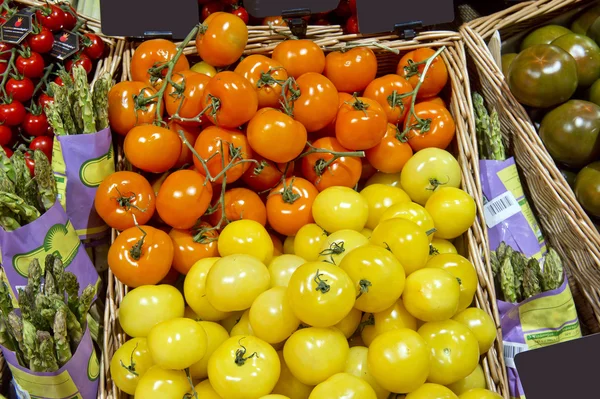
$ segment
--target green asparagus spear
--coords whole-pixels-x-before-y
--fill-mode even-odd
[[[47,321],[49,325],[52,325],[54,322],[56,310],[53,304],[53,297],[44,295],[38,295],[35,300],[36,309],[43,318]]]
[[[496,250],[497,259],[501,262],[505,259],[504,258],[506,252],[507,246],[505,242],[503,241],[502,241]]]
[[[0,146],[0,169],[2,169],[13,183],[14,184],[16,180],[15,179],[15,172],[10,159],[7,155],[4,149]]]
[[[9,350],[15,351],[15,347],[12,336],[10,333],[8,322],[8,318],[3,315],[0,315],[0,345],[1,345]]]
[[[498,276],[500,268],[500,263],[496,252],[491,250],[490,255],[490,263],[493,274],[494,277]]]
[[[66,134],[77,134],[78,130],[72,115],[71,105],[69,101],[69,94],[66,87],[56,85],[53,89],[55,94],[55,103],[57,104],[58,108],[64,127]]]
[[[64,307],[56,311],[56,313],[53,325],[54,338],[56,349],[57,358],[59,366],[66,364],[72,357],[72,353],[70,348],[68,336],[67,331],[67,315]]]
[[[96,129],[95,114],[92,97],[87,78],[87,73],[82,66],[75,66],[72,71],[74,79],[76,97],[81,109],[81,114],[83,121],[83,133],[95,133]]]
[[[491,127],[489,115],[484,103],[483,97],[478,93],[474,92],[473,95],[473,102],[476,120],[476,130],[479,147],[479,159],[489,159],[491,155],[491,145],[489,141]]]
[[[95,114],[96,126],[96,130],[99,131],[108,127],[109,126],[108,113],[108,93],[112,86],[112,79],[109,73],[105,73],[97,79],[93,87],[92,98]]]
[[[48,255],[46,259],[46,268],[50,267],[52,270],[56,285],[57,293],[60,296],[64,298],[65,287],[64,284],[64,265],[60,258],[52,256],[51,260],[48,258],[52,255]]]
[[[563,281],[563,267],[562,262],[557,252],[552,248],[550,248],[548,254],[546,255],[542,277],[542,286],[544,291],[553,290],[559,288]]]
[[[24,367],[29,367],[29,358],[27,355],[27,349],[24,342],[23,333],[24,327],[22,318],[17,315],[15,311],[11,311],[8,316],[8,326],[10,334],[13,338],[15,343],[14,347],[19,363]]]
[[[3,192],[0,191],[0,208],[6,209],[18,215],[23,224],[29,223],[35,220],[40,217],[40,213],[35,207],[30,205],[26,203],[24,199],[14,194]]]
[[[502,264],[500,272],[501,286],[502,292],[504,297],[504,301],[512,303],[517,303],[517,295],[515,289],[515,277],[514,272],[511,261],[511,257],[506,256]]]
[[[6,215],[0,216],[0,226],[6,231],[13,231],[17,229],[21,226],[15,215],[11,213],[11,215]]]
[[[52,274],[52,270],[50,269],[46,269],[45,276],[44,291],[44,295],[49,296],[57,293],[55,279],[54,281],[54,277]]]
[[[65,290],[67,294],[67,303],[69,308],[72,312],[77,313],[79,305],[79,289],[80,287],[76,277],[73,273],[69,272],[65,272],[63,277],[64,281]]]
[[[503,142],[502,141],[501,127],[498,114],[495,109],[491,111],[490,120],[491,125],[489,131],[490,135],[489,141],[491,145],[492,155],[492,159],[500,161],[506,160],[506,154]]]
[[[68,134],[60,114],[59,108],[57,104],[53,102],[46,104],[45,113],[47,117],[48,121],[50,125],[53,129],[55,135],[63,135]]]
[[[26,160],[24,155],[19,149],[13,153],[11,160],[15,173],[16,180],[15,185],[15,193],[25,201],[29,205],[39,209],[39,204],[37,192],[37,182],[32,178],[26,163]]]
[[[30,287],[31,291],[37,295],[40,291],[43,272],[40,264],[37,258],[33,258],[29,265],[28,272],[28,279],[26,289]]]
[[[10,179],[5,169],[0,168],[0,191],[3,191],[11,193],[16,193],[14,181]]]
[[[95,297],[96,293],[96,286],[91,284],[83,290],[81,295],[79,299],[78,311],[76,314],[78,317],[79,322],[83,327],[87,320],[86,315],[87,315]]]
[[[517,251],[513,251],[511,255],[511,261],[515,278],[515,290],[517,297],[517,301],[521,301],[523,298],[523,277],[526,266],[527,258],[521,253]]]
[[[539,277],[539,264],[537,260],[532,258],[528,262],[526,267],[524,271],[523,280],[523,295],[525,299],[529,298],[542,292]]]
[[[6,318],[10,312],[14,309],[11,295],[8,286],[0,279],[0,314],[1,312]]]
[[[54,372],[59,368],[55,351],[55,346],[54,341],[50,333],[46,331],[37,331],[38,351],[38,356],[35,358],[40,360],[39,367],[37,362],[31,364],[31,371],[48,372]]]
[[[34,150],[35,172],[35,177],[42,205],[45,210],[49,210],[55,203],[57,195],[57,190],[56,181],[54,178],[51,166],[49,160],[43,152],[39,150]]]
[[[24,356],[29,360],[30,366],[29,366],[34,372],[33,367],[34,369],[33,363],[37,361],[38,348],[37,333],[36,335],[37,330],[35,326],[29,321],[25,319],[22,319],[23,330]]]
[[[16,343],[10,333],[10,328],[8,320],[8,315],[13,311],[13,306],[12,299],[7,286],[4,282],[0,280],[0,344],[9,349],[15,351],[15,342]]]

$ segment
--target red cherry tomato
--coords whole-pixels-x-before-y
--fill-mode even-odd
[[[31,51],[28,57],[20,55],[16,58],[15,65],[17,70],[20,74],[25,76],[29,78],[41,78],[44,74],[44,69],[45,65],[44,61],[42,57],[39,53]]]
[[[35,162],[33,158],[33,155],[29,152],[25,152],[24,156],[25,158],[26,164],[29,170],[31,177],[34,177],[35,173]]]
[[[32,98],[34,90],[34,85],[30,78],[24,77],[21,79],[10,77],[6,82],[5,89],[8,95],[11,96],[15,100],[22,102],[28,101]]]
[[[57,31],[63,29],[65,25],[65,12],[59,7],[53,4],[49,5],[46,3],[47,5],[43,7],[38,11],[36,15],[38,20],[42,25],[46,27],[52,31]]]
[[[351,12],[353,15],[357,15],[357,9],[356,0],[348,0],[348,4]]]
[[[46,93],[43,93],[39,96],[38,101],[38,105],[42,107],[42,109],[46,109],[44,108],[49,104],[47,103],[52,103],[54,102],[54,98],[50,96]]]
[[[6,72],[7,68],[7,63],[5,62],[0,62],[0,75],[4,74]]]
[[[11,158],[13,154],[13,151],[8,147],[2,146],[4,147],[2,147],[9,159],[10,158]]]
[[[64,9],[64,29],[70,31],[76,26],[77,22],[77,13],[75,9],[70,5],[68,5],[68,9]]]
[[[53,139],[49,137],[45,136],[40,136],[32,140],[29,146],[30,150],[39,150],[43,152],[51,162],[52,156]]]
[[[35,34],[30,34],[27,39],[27,42],[32,51],[39,53],[45,53],[49,52],[52,48],[54,43],[54,37],[52,33],[47,27],[41,26],[39,33]]]
[[[22,127],[25,133],[31,136],[42,136],[46,135],[48,128],[48,123],[46,115],[43,112],[38,115],[31,113],[27,113],[22,124]]]
[[[10,103],[0,104],[0,123],[3,123],[8,126],[15,126],[20,125],[23,121],[25,117],[26,112],[25,108],[21,102],[14,100],[13,99]]]
[[[224,10],[224,4],[218,1],[211,1],[203,6],[202,11],[202,18],[203,22],[207,17],[216,12],[220,12]]]
[[[5,125],[0,125],[0,145],[4,147],[10,143],[12,139],[12,129],[9,127]]]
[[[10,51],[14,46],[11,44],[0,41],[0,60],[9,60],[11,55]]]
[[[95,60],[101,58],[104,53],[105,46],[103,41],[98,35],[90,33],[86,33],[84,36],[83,43],[85,47],[83,51],[85,55],[86,55],[91,59]]]
[[[92,71],[92,62],[90,58],[85,53],[81,53],[76,55],[73,59],[69,59],[65,64],[66,71],[71,71],[73,67],[78,66],[82,66],[88,74]]]
[[[64,82],[62,80],[58,75],[54,80],[54,84],[55,83],[60,86],[64,86]]]
[[[349,17],[346,23],[345,27],[348,34],[358,34],[359,32],[358,20],[356,15],[351,15],[353,16]]]
[[[245,24],[248,24],[249,20],[249,15],[247,11],[244,7],[236,7],[232,10],[232,14],[236,15],[237,16],[241,19],[242,19]]]

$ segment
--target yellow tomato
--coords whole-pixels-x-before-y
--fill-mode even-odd
[[[400,299],[383,311],[374,314],[375,335],[380,335],[386,332],[403,328],[407,328],[416,331],[417,329],[417,320],[406,309],[401,299]]]
[[[405,399],[458,399],[458,397],[449,389],[441,385],[429,383],[426,383],[417,389],[408,394]]]
[[[339,186],[335,186],[327,188],[318,194],[314,201],[312,208],[312,213],[316,224],[320,226],[326,231],[330,233],[345,229],[360,231],[364,228],[368,218],[369,207],[366,199],[357,192],[350,188]]]
[[[265,228],[259,223],[250,219],[243,219],[231,222],[221,232],[218,239],[218,246],[219,254],[223,257],[236,254],[244,254],[254,256],[262,262],[267,263],[271,260],[274,250],[273,242]]]
[[[356,376],[346,373],[339,373],[330,377],[326,380],[316,386],[310,394],[309,399],[337,399],[341,398],[364,399],[378,399],[372,387],[368,383]]]
[[[363,235],[368,239],[370,239],[372,235],[373,230],[368,228],[364,228],[359,232]]]
[[[405,271],[407,276],[419,269],[425,267],[429,254],[429,240],[425,232],[415,223],[405,219],[397,218],[382,221],[373,231],[371,239],[371,243],[387,249],[389,248],[401,263]]]
[[[503,399],[501,398],[503,397],[498,394],[488,390],[484,389],[474,389],[460,395],[458,399]]]
[[[267,342],[273,344],[280,343],[286,339],[299,327],[300,321],[294,313],[289,303],[286,293],[286,287],[274,287],[264,292],[257,297],[250,308],[249,315],[250,324],[255,335]]]
[[[154,363],[148,347],[146,338],[132,338],[121,346],[114,354],[110,361],[110,369],[112,380],[119,389],[130,395],[134,394],[140,378],[152,367]]]
[[[204,329],[207,337],[206,353],[202,359],[196,363],[190,366],[190,374],[194,380],[199,380],[204,379],[208,377],[208,360],[219,346],[229,338],[229,334],[224,327],[216,323],[208,321],[198,321],[199,325]]]
[[[366,225],[367,228],[373,229],[378,225],[383,214],[393,205],[401,203],[410,203],[411,201],[409,196],[400,188],[382,184],[372,184],[365,187],[360,193],[366,200],[368,204],[368,217]]]
[[[426,267],[429,268],[436,268],[445,270],[453,275],[459,283],[460,289],[459,305],[457,311],[458,312],[462,311],[469,307],[472,302],[478,286],[478,280],[477,273],[474,266],[469,260],[462,256],[457,254],[440,254],[427,262]]]
[[[377,172],[367,180],[365,186],[369,186],[375,184],[383,184],[394,187],[402,188],[401,183],[401,173],[389,173]]]
[[[468,376],[454,383],[447,386],[450,389],[457,395],[460,395],[473,389],[486,389],[486,381],[484,372],[480,364],[478,364],[474,371]]]
[[[270,277],[268,269],[258,258],[249,255],[240,254],[225,256],[218,260],[210,269],[206,278],[206,296],[209,302],[218,310],[224,312],[228,312],[248,309],[252,304],[256,297],[269,288],[270,284]]]
[[[287,287],[291,276],[298,267],[307,261],[297,255],[285,254],[276,257],[269,263],[268,267],[271,279],[270,287]]]
[[[187,318],[198,321],[202,319],[194,312],[194,311],[190,306],[186,306],[184,312],[184,317]]]
[[[375,338],[376,338],[377,334],[375,327],[375,321],[373,313],[364,313],[359,326],[360,336],[365,346],[369,347]]]
[[[455,314],[458,308],[460,293],[460,287],[456,278],[450,273],[441,269],[426,268],[418,271],[407,277],[404,292],[402,297],[404,306],[409,313],[419,320],[428,321],[441,321],[449,319]]]
[[[430,246],[430,251],[429,260],[437,255],[441,254],[452,253],[458,253],[456,247],[449,241],[444,239],[433,237]]]
[[[476,205],[474,199],[464,191],[453,187],[444,187],[439,189],[430,197],[425,205],[425,209],[429,212],[433,220],[436,229],[435,236],[439,238],[448,239],[453,239],[461,235],[467,231],[475,221],[476,213]]]
[[[431,366],[428,378],[428,382],[444,385],[452,384],[470,375],[475,369],[479,361],[480,356],[478,342],[474,335],[467,327],[460,323],[453,320],[445,320],[447,321],[432,322],[426,323],[420,327],[418,332],[427,344],[431,355]]]
[[[237,312],[232,312],[228,314],[228,316],[224,319],[220,321],[220,323],[226,330],[229,334],[230,334],[234,326],[240,321],[242,316],[244,313],[244,311],[235,311]]]
[[[222,258],[216,257],[202,259],[196,262],[189,271],[185,278],[183,289],[186,301],[190,307],[201,320],[214,321],[220,321],[227,317],[230,313],[217,310],[208,300],[206,296],[206,279],[210,270],[216,262]]]
[[[434,224],[433,220],[425,208],[418,204],[410,201],[408,202],[404,202],[393,205],[386,210],[381,217],[380,222],[390,219],[397,218],[401,218],[412,221],[428,234],[428,238],[430,242],[433,240],[434,234]]]
[[[334,326],[338,329],[344,334],[346,338],[350,338],[356,331],[361,321],[362,316],[362,312],[354,307],[347,316]]]
[[[387,399],[390,393],[390,392],[382,388],[377,382],[369,370],[368,365],[368,348],[361,346],[356,346],[350,348],[344,371],[346,373],[353,375],[362,379],[369,384],[374,391],[378,399]]]
[[[309,262],[300,266],[291,277],[287,290],[289,301],[295,315],[304,323],[316,327],[326,327],[333,326],[345,318],[354,306],[356,295],[356,290],[352,281],[345,271],[334,265],[324,262]]]
[[[377,337],[371,344],[368,351],[368,367],[375,379],[381,387],[392,392],[401,393],[411,392],[425,383],[430,369],[430,353],[426,341],[416,332],[406,328],[387,332]]]
[[[405,279],[405,273],[403,267],[394,255],[384,248],[373,245],[366,245],[350,251],[340,262],[339,267],[347,273],[357,287],[358,297],[355,303],[355,308],[365,312],[379,312],[388,308],[399,299],[404,289]]]
[[[347,340],[340,331],[334,328],[322,328],[311,327],[297,330],[286,342],[284,346],[283,353],[285,361],[291,372],[301,383],[308,385],[316,385],[324,381],[333,375],[343,371],[349,351],[349,346]]]
[[[322,243],[327,239],[328,234],[322,228],[315,224],[307,224],[300,228],[295,237],[294,244],[294,253],[309,262],[314,261],[318,259]]]
[[[354,249],[368,244],[369,240],[363,235],[357,231],[344,229],[345,230],[339,230],[329,235],[323,242],[320,249],[318,260],[324,262],[328,262],[335,265],[339,265],[342,260],[348,253]]]
[[[274,394],[279,394],[287,396],[291,399],[306,399],[308,398],[313,387],[302,383],[293,375],[286,363],[282,351],[277,352],[281,365],[281,371],[279,379],[275,387],[272,392]]]
[[[159,323],[150,330],[147,339],[148,347],[152,356],[154,363],[164,368],[181,370],[189,367],[202,359],[206,353],[207,345],[207,337],[205,332],[199,323],[193,320],[185,318],[176,318]]]
[[[191,389],[190,384],[184,371],[180,370],[172,370],[163,368],[157,365],[150,368],[140,379],[135,391],[135,398],[162,399],[180,399]]]
[[[233,336],[219,346],[210,358],[208,365],[208,374],[210,382],[214,389],[220,396],[230,399],[254,399],[271,393],[279,378],[281,366],[276,351],[269,344],[254,336]]]
[[[294,246],[295,236],[288,236],[284,241],[283,246],[284,254],[295,254],[294,250]]]
[[[477,308],[469,308],[453,316],[453,321],[454,320],[467,326],[473,333],[478,341],[480,352],[481,354],[485,354],[492,346],[497,337],[497,332],[496,325],[491,316],[481,309]]]
[[[215,76],[217,72],[215,68],[204,61],[202,61],[193,65],[190,69],[193,71],[207,75],[207,76],[211,77]]]
[[[220,395],[216,392],[210,383],[211,382],[207,379],[193,387],[198,395],[198,398],[207,399],[222,399]]]
[[[232,328],[230,332],[230,336],[245,335],[249,335],[253,336],[255,335],[249,320],[249,309],[244,311],[241,316],[237,322]]]

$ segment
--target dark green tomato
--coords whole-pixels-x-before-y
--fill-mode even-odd
[[[578,173],[575,184],[575,193],[578,200],[586,212],[596,217],[600,217],[600,162],[593,162],[585,167]]]
[[[587,101],[577,100],[571,100],[549,112],[542,121],[540,128],[540,136],[552,158],[557,162],[573,168],[580,168],[597,159],[600,154],[600,106]]]
[[[570,28],[573,32],[578,34],[587,35],[589,29],[594,22],[600,15],[600,6],[596,6],[581,14],[573,21]]]
[[[518,54],[510,65],[508,76],[508,83],[511,91],[518,101],[526,105],[539,108],[547,108],[566,102],[573,94],[578,87],[577,68],[577,63],[565,50],[553,45],[544,44],[530,47]]]
[[[596,18],[591,25],[588,30],[586,35],[596,42],[598,44],[600,44],[600,18]]]
[[[574,172],[569,170],[564,169],[560,169],[560,172],[567,182],[572,189],[574,189],[576,177],[577,177],[577,173]]]
[[[591,39],[587,36],[571,33],[562,36],[554,40],[551,44],[557,46],[568,52],[575,60],[577,64],[578,83],[580,87],[588,87],[600,77],[600,47]]]
[[[600,105],[600,79],[599,79],[592,84],[589,90],[588,95],[589,101],[590,101],[598,105]]]
[[[514,59],[518,54],[516,53],[506,53],[508,54],[503,54],[501,58],[502,64],[502,71],[505,76],[507,76],[511,64]]]
[[[557,38],[565,34],[572,33],[569,29],[559,25],[548,25],[537,29],[528,34],[522,42],[521,45],[521,51],[536,45],[541,44],[549,44]]]

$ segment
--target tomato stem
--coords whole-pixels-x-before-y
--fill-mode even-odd
[[[235,360],[235,364],[239,366],[243,366],[247,360],[259,355],[258,354],[257,352],[253,352],[250,356],[244,357],[247,351],[246,347],[241,344],[242,339],[246,337],[242,337],[238,342],[239,346],[240,345],[241,349],[237,349],[235,355],[236,355]]]
[[[324,294],[330,291],[331,286],[327,284],[328,280],[324,280],[320,277],[324,274],[319,274],[319,269],[317,269],[314,279],[313,279],[316,284],[317,282],[317,286],[314,290],[319,291]]]
[[[430,243],[429,254],[430,256],[437,255],[439,255],[440,254],[438,249],[436,248],[431,244]]]
[[[16,55],[16,48],[12,48],[14,49],[11,49],[11,56],[8,62],[7,70],[5,72],[1,82],[0,85],[4,98],[8,97],[7,93],[5,89],[5,85],[8,78],[12,69],[16,69],[14,62]]]
[[[280,80],[276,79],[271,75],[278,69],[282,69],[282,67],[278,67],[274,68],[270,68],[267,72],[262,72],[260,78],[257,82],[256,87],[260,88],[264,86],[271,86],[275,84],[282,86],[285,84],[286,80]]]
[[[136,209],[141,212],[146,212],[146,209],[142,209],[140,208],[136,205],[132,203],[136,198],[136,194],[132,193],[128,196],[124,196],[116,186],[115,189],[117,192],[119,196],[117,197],[113,197],[122,208],[126,208],[125,209],[128,213],[132,208]]]
[[[284,111],[288,116],[293,117],[294,109],[294,104],[296,100],[300,97],[301,93],[294,78],[290,76],[282,85],[281,98],[280,103]],[[290,93],[290,97],[288,99],[288,92]]]
[[[141,230],[143,234],[141,238],[133,245],[129,252],[130,252],[130,256],[136,261],[140,259],[142,254],[142,249],[147,233],[136,223],[137,227]],[[134,219],[135,221],[135,216]]]
[[[135,367],[136,364],[133,358],[135,352],[138,346],[138,342],[136,344],[130,355],[130,365],[128,366],[125,365],[121,359],[120,362],[120,366],[124,368],[130,373],[137,377],[139,375],[136,370]]]
[[[437,178],[430,178],[429,180],[430,186],[433,188],[426,188],[426,190],[435,191],[440,185],[444,185],[448,183],[449,179],[449,177],[448,176],[448,181],[444,183],[440,182]]]
[[[191,387],[191,392],[189,392],[184,395],[184,399],[191,399],[193,398],[198,399],[198,394],[193,383],[190,372],[189,368],[190,367],[186,368],[185,369],[186,376]]]
[[[368,326],[375,325],[374,315],[373,313],[369,313],[369,317],[365,320],[360,322],[358,327],[357,329],[361,334],[364,329],[364,328]]]
[[[359,293],[356,298],[357,299],[359,299],[363,294],[368,293],[369,289],[372,285],[372,284],[370,281],[363,279],[359,281]]]
[[[283,180],[283,191],[280,193],[284,202],[290,204],[292,204],[302,196],[294,192],[293,190],[293,186],[295,179],[296,178],[292,178],[290,184],[286,186],[285,177]]]
[[[438,230],[435,228],[433,228],[431,229],[427,231],[426,230],[426,235],[428,236],[435,233]]]
[[[400,109],[400,114],[403,114],[405,109],[404,102],[401,100],[405,97],[408,97],[400,94],[395,90],[393,90],[393,92],[388,96],[387,101],[389,105],[393,110],[397,107],[401,108]],[[403,93],[406,94],[408,93]]]
[[[54,65],[52,63],[46,67],[44,71],[44,75],[43,76],[37,84],[34,89],[33,96],[32,94],[31,104],[34,104],[34,100],[33,100],[38,92],[42,87],[46,87],[48,83],[48,78],[52,71],[53,71]]]

